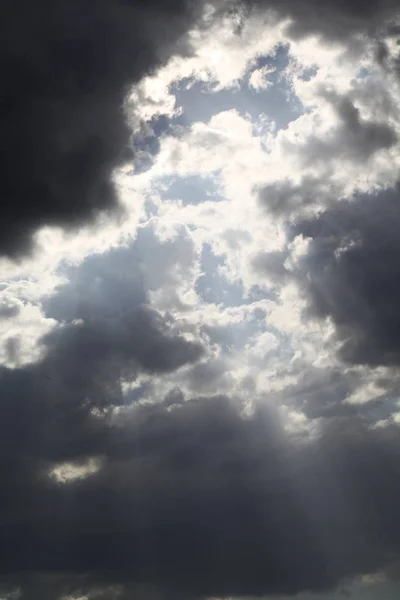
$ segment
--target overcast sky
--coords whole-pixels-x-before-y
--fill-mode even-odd
[[[95,0],[2,0],[0,12],[1,91],[0,96],[1,171],[0,264],[0,600],[235,600],[262,598],[280,600],[395,600],[400,592],[400,13],[394,0],[243,0]]]

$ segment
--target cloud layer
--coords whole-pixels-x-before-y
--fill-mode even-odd
[[[171,0],[165,3],[108,0],[95,3],[74,1],[70,2],[42,0],[39,8],[26,1],[3,3],[1,11],[1,44],[3,83],[0,130],[3,142],[1,154],[2,184],[2,214],[0,234],[0,252],[12,256],[29,251],[35,230],[44,225],[78,225],[95,217],[98,211],[115,209],[118,202],[112,179],[112,170],[130,157],[130,132],[123,106],[129,87],[167,60],[172,51],[179,49],[178,42],[201,12],[201,2],[194,3],[178,0]]]
[[[43,573],[44,587],[52,585],[52,574],[76,573],[63,593],[84,594],[98,586],[115,585],[131,586],[133,582],[148,582],[166,597],[174,595],[196,597],[279,593],[291,594],[305,590],[321,591],[332,588],[342,579],[384,568],[399,551],[399,534],[397,528],[399,433],[391,429],[368,431],[351,419],[335,421],[313,440],[286,437],[275,412],[259,405],[251,417],[240,416],[238,402],[225,397],[198,398],[185,402],[160,404],[157,409],[140,408],[109,420],[89,413],[87,407],[70,405],[59,399],[52,408],[42,397],[47,382],[33,382],[32,376],[17,372],[4,374],[1,385],[13,398],[25,392],[25,407],[13,404],[2,417],[2,464],[11,470],[2,508],[3,551],[2,558],[3,571],[31,570]],[[75,478],[63,484],[45,475],[56,461],[75,461],[79,464],[98,455],[102,467],[84,479]],[[27,494],[20,497],[21,485]]]
[[[400,549],[398,518],[400,454],[398,236],[400,222],[398,172],[400,134],[397,5],[391,0],[370,3],[258,0],[217,2],[108,0],[73,2],[3,2],[0,24],[3,77],[0,120],[3,199],[0,227],[0,359],[0,472],[2,483],[0,503],[0,597],[34,600],[160,600],[259,597],[321,597],[397,584]]]

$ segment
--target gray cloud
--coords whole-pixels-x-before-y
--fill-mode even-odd
[[[11,336],[6,339],[4,343],[5,353],[6,351],[7,360],[15,364],[18,360],[20,349],[21,343],[20,336]]]
[[[124,98],[130,86],[167,60],[173,51],[184,51],[183,36],[201,13],[203,3],[177,0],[142,2],[138,0],[103,0],[99,2],[70,2],[42,0],[39,7],[26,0],[6,1],[1,4],[1,44],[2,84],[0,127],[2,146],[0,161],[3,200],[0,233],[0,253],[14,257],[31,249],[33,231],[42,225],[78,225],[94,218],[99,210],[116,210],[117,200],[111,177],[112,169],[131,155],[128,151],[130,132],[123,109]]]
[[[319,419],[356,418],[371,426],[391,418],[398,410],[399,377],[394,372],[385,377],[371,374],[370,370],[350,369],[345,369],[337,367],[319,368],[303,365],[298,371],[297,382],[287,386],[284,390],[277,392],[272,395],[274,402],[281,403],[303,413],[310,420]],[[362,404],[362,396],[363,386],[373,382],[376,386],[376,397],[368,398]],[[360,394],[361,401],[357,404],[348,401],[353,398]]]
[[[264,405],[256,401],[254,415],[241,416],[242,401],[222,396],[197,398],[187,401],[179,388],[172,390],[160,404],[124,407],[120,380],[132,378],[138,368],[153,371],[171,370],[198,357],[198,347],[174,334],[159,314],[144,306],[148,292],[139,266],[140,244],[136,243],[86,258],[81,265],[65,269],[69,281],[44,303],[45,312],[62,323],[42,340],[45,353],[40,361],[24,369],[0,370],[0,464],[4,489],[0,509],[3,544],[0,550],[1,582],[5,591],[18,588],[24,598],[59,598],[68,594],[88,594],[94,598],[197,598],[234,595],[291,594],[306,590],[319,591],[334,589],[341,580],[382,568],[400,552],[400,532],[397,526],[399,437],[396,426],[374,430],[341,406],[341,398],[359,385],[360,380],[335,373],[310,374],[277,400],[325,422],[318,437],[288,435],[273,407],[277,397]],[[62,484],[47,476],[51,469],[68,461],[82,466],[90,457],[99,459],[100,469],[84,479]],[[219,365],[211,363],[192,372],[194,388],[218,374]]]
[[[42,300],[44,311],[47,317],[66,322],[82,319],[87,322],[93,317],[101,318],[114,317],[142,304],[149,303],[148,290],[145,284],[144,275],[140,267],[140,257],[136,243],[131,243],[129,246],[114,248],[102,253],[96,253],[89,256],[78,266],[67,265],[59,270],[61,274],[66,277],[68,283],[57,286],[56,293]]]
[[[296,210],[315,203],[322,199],[325,200],[330,191],[330,184],[324,183],[317,177],[305,177],[299,185],[288,181],[284,181],[266,185],[259,187],[255,190],[257,199],[262,207],[266,209],[275,216],[285,216]]]
[[[90,323],[69,324],[56,329],[42,339],[48,353],[46,366],[50,372],[54,372],[60,362],[64,363],[64,372],[67,372],[67,361],[69,361],[68,374],[68,381],[100,379],[106,375],[108,369],[124,372],[125,368],[135,374],[135,364],[149,372],[164,372],[173,371],[184,364],[198,360],[203,355],[203,348],[199,343],[187,341],[181,336],[173,332],[170,322],[148,306],[141,306],[126,313],[118,318],[104,319],[93,317]]]
[[[149,372],[165,372],[172,371],[185,364],[198,360],[205,352],[199,342],[186,340],[181,334],[172,316],[168,314],[164,316],[151,307],[148,283],[153,289],[168,283],[168,273],[173,280],[174,275],[173,266],[177,263],[175,253],[168,252],[175,241],[161,243],[150,229],[125,247],[121,247],[87,257],[78,267],[65,267],[62,272],[68,277],[68,282],[59,286],[54,294],[43,300],[43,308],[46,316],[57,320],[60,324],[41,340],[46,353],[41,367],[49,376],[64,377],[64,384],[70,389],[79,389],[82,396],[104,393],[109,381],[134,378],[139,368]],[[145,274],[147,269],[152,272],[151,262],[157,258],[164,248],[164,268],[157,279],[155,270],[149,283]],[[143,237],[145,241],[145,253],[143,253]],[[147,268],[143,270],[143,262]]]
[[[139,242],[85,259],[81,265],[63,270],[69,281],[43,302],[44,313],[59,324],[41,340],[42,357],[24,369],[0,369],[0,472],[2,480],[0,569],[1,593],[18,588],[24,599],[34,600],[90,593],[90,598],[135,597],[146,600],[276,594],[331,590],[343,579],[383,568],[400,553],[400,528],[398,524],[400,444],[396,425],[376,430],[341,409],[341,398],[360,384],[350,376],[310,374],[279,400],[323,422],[318,436],[288,435],[274,409],[255,400],[254,415],[242,415],[242,402],[222,395],[186,400],[181,390],[173,389],[159,405],[124,407],[123,381],[134,379],[139,372],[167,373],[200,359],[205,350],[198,342],[185,340],[175,319],[152,308],[149,290],[178,286],[181,277],[189,277],[195,251],[188,236],[156,247],[152,235],[143,233]],[[111,180],[112,169],[125,159],[130,133],[122,110],[127,89],[177,51],[188,49],[177,42],[198,19],[203,2],[111,0],[80,2],[6,0],[1,9],[0,32],[3,71],[0,120],[3,212],[0,229],[0,253],[13,257],[30,250],[33,231],[44,224],[76,225],[94,218],[99,210],[114,210],[118,202]],[[317,219],[298,221],[291,234],[311,237],[310,251],[298,265],[300,282],[313,316],[333,318],[347,361],[398,365],[397,272],[398,193],[389,192],[377,198],[355,199],[325,210]],[[376,30],[398,7],[390,0],[366,4],[358,2],[302,2],[252,3],[294,18],[291,32],[299,36],[317,32],[333,40]],[[354,160],[367,160],[377,149],[390,147],[396,139],[386,123],[361,121],[351,99],[334,97],[341,123],[335,142]],[[80,467],[95,457],[100,469],[87,477],[63,484],[48,476],[51,469],[71,460]],[[224,372],[223,361],[195,366],[187,378],[194,389],[219,380]],[[286,275],[281,256],[262,257],[259,267],[271,269],[276,280]],[[297,192],[288,189],[284,202],[297,204]],[[329,150],[314,139],[315,155]],[[15,341],[7,342],[10,357],[18,351]],[[310,180],[310,195],[321,187]]]
[[[342,186],[334,181],[334,173],[340,161],[364,166],[378,152],[393,147],[399,139],[396,132],[388,119],[396,114],[390,97],[380,89],[376,90],[376,83],[372,80],[346,95],[341,95],[322,87],[318,93],[333,109],[338,118],[337,124],[325,136],[310,135],[304,141],[284,142],[284,147],[287,152],[295,154],[304,168],[318,168],[318,175],[305,175],[299,183],[286,180],[256,187],[254,191],[260,206],[275,217],[285,219],[290,215],[295,216],[317,206],[326,205],[335,200],[343,194]],[[367,106],[373,104],[378,115],[371,119],[361,118],[360,111],[356,105],[360,103]]]
[[[393,22],[394,18],[398,12],[398,7],[395,0],[377,0],[373,2],[366,3],[362,0],[353,0],[349,1],[343,0],[325,0],[322,4],[315,0],[285,0],[281,3],[274,0],[254,0],[247,4],[258,9],[273,8],[280,17],[292,19],[292,23],[289,29],[289,34],[296,37],[315,34],[320,35],[328,41],[340,41],[349,42],[352,36],[360,33],[373,38],[381,33],[383,28],[387,29]]]
[[[285,262],[290,254],[286,249],[281,251],[261,252],[256,254],[252,260],[252,266],[255,271],[267,275],[271,282],[281,284],[286,280],[291,278],[291,271],[285,266]]]
[[[400,76],[400,59],[399,44],[400,29],[398,23],[388,28],[385,39],[379,41],[376,50],[376,58],[378,62],[387,72]],[[396,40],[397,51],[389,47],[388,41],[392,42]]]
[[[328,90],[321,90],[321,94],[335,110],[339,119],[339,124],[332,137],[328,135],[326,139],[321,139],[315,136],[311,136],[303,148],[300,143],[298,150],[304,157],[304,162],[309,165],[314,164],[321,164],[330,159],[340,159],[344,158],[355,161],[364,162],[380,149],[388,149],[396,143],[397,136],[393,128],[388,124],[384,122],[366,120],[361,118],[359,110],[350,97],[337,94]]]
[[[295,224],[287,225],[288,239],[292,240],[299,234],[310,240],[307,253],[288,269],[284,264],[290,252],[261,253],[254,258],[253,267],[273,283],[281,285],[288,281],[296,282],[305,298],[309,301],[305,316],[323,319],[329,317],[336,327],[336,336],[341,343],[340,355],[345,361],[356,364],[381,365],[400,365],[399,308],[400,295],[398,283],[398,270],[396,257],[400,249],[398,232],[400,224],[399,199],[399,186],[382,191],[356,195],[352,198],[331,204],[316,216],[299,218]]]
[[[39,598],[43,592],[56,599],[67,593],[105,592],[104,598],[114,597],[119,588],[126,596],[143,588],[138,597],[147,599],[150,592],[161,598],[275,594],[294,594],[303,590],[322,591],[334,588],[342,579],[382,568],[400,553],[400,532],[397,526],[399,437],[397,428],[370,430],[354,419],[331,418],[318,438],[288,437],[273,409],[258,404],[252,417],[240,417],[240,403],[223,396],[194,399],[171,409],[170,398],[164,406],[142,407],[112,420],[96,417],[82,406],[66,413],[66,405],[43,400],[43,383],[33,384],[32,374],[6,372],[0,383],[3,398],[24,390],[30,397],[24,409],[11,403],[1,407],[2,444],[0,457],[4,466],[11,459],[12,471],[3,471],[8,483],[2,502],[2,546],[0,552],[4,585],[21,587],[26,598]],[[54,461],[102,455],[103,468],[85,479],[60,485],[43,474]]]
[[[338,338],[342,341],[341,355],[346,361],[375,365],[398,365],[400,360],[399,329],[399,296],[397,256],[399,249],[399,188],[394,188],[340,202],[324,211],[316,218],[300,221],[292,230],[291,235],[301,234],[311,239],[309,250],[304,258],[300,260],[296,274],[299,284],[310,301],[309,314],[321,318],[330,317],[336,326]]]

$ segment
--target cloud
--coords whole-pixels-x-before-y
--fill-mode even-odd
[[[308,140],[305,160],[308,164],[326,161],[333,156],[347,156],[350,160],[365,161],[379,149],[388,149],[396,143],[397,136],[394,130],[385,122],[370,122],[361,118],[359,111],[349,97],[337,95],[324,89],[321,94],[332,107],[337,116],[339,123],[333,139],[320,140],[316,137],[312,137]]]
[[[108,373],[121,373],[121,378],[125,372],[128,379],[134,377],[136,366],[150,372],[166,372],[174,370],[187,363],[196,361],[203,355],[201,344],[190,341],[172,332],[171,323],[149,307],[144,306],[127,312],[119,318],[104,319],[94,316],[89,323],[75,323],[55,329],[42,340],[48,352],[48,358],[45,362],[45,369],[60,376],[61,372],[70,385],[91,385],[93,381],[100,381],[104,378],[108,378]],[[63,371],[59,372],[59,363],[64,364]],[[85,368],[81,369],[84,361]]]
[[[250,6],[260,10],[267,8],[274,10],[282,18],[290,19],[290,23],[288,31],[289,35],[299,38],[308,35],[318,35],[330,42],[341,42],[348,43],[352,36],[358,35],[373,36],[381,33],[383,27],[392,25],[395,18],[398,13],[398,8],[394,0],[381,0],[371,3],[367,6],[361,0],[342,1],[326,0],[322,5],[316,1],[309,0],[277,2],[273,0],[255,0],[248,3]]]
[[[3,541],[1,553],[3,568],[24,592],[23,597],[35,598],[54,584],[53,598],[68,594],[84,595],[97,589],[105,593],[114,585],[126,593],[143,583],[161,597],[215,597],[232,595],[293,594],[304,590],[319,591],[333,589],[342,578],[369,573],[384,567],[398,548],[397,508],[399,493],[397,471],[399,440],[392,428],[368,430],[352,419],[331,421],[316,438],[286,437],[276,411],[259,404],[252,416],[240,416],[240,403],[225,396],[193,399],[183,404],[141,407],[109,420],[92,415],[84,406],[65,405],[60,398],[54,406],[33,385],[32,376],[17,371],[5,373],[0,383],[3,391],[15,397],[16,389],[28,391],[31,399],[23,406],[10,402],[2,405],[2,462],[12,459],[14,469],[3,502]],[[101,455],[101,467],[82,479],[62,484],[45,475],[52,463]],[[21,484],[29,494],[18,495]]]
[[[52,319],[47,319],[42,313],[38,304],[21,298],[18,294],[16,290],[12,290],[10,285],[3,293],[5,296],[6,305],[8,309],[7,315],[0,319],[0,360],[1,364],[6,365],[22,366],[33,361],[38,358],[40,353],[37,347],[38,340],[50,330],[55,324]]]
[[[0,227],[0,254],[19,258],[37,239],[44,256],[6,265],[0,308],[0,447],[1,500],[0,597],[36,599],[205,600],[210,598],[275,596],[335,592],[347,581],[371,581],[382,572],[395,579],[393,564],[400,554],[399,506],[399,373],[397,272],[398,188],[392,188],[398,157],[397,63],[395,50],[385,28],[398,7],[389,0],[362,7],[358,1],[315,4],[312,0],[248,1],[245,6],[219,1],[203,16],[203,2],[111,0],[66,3],[45,1],[41,9],[26,2],[6,2],[1,27],[7,47],[1,117],[4,214]],[[278,133],[267,116],[258,116],[267,93],[257,93],[271,64],[277,71],[270,79],[287,114]],[[127,219],[112,227],[108,217],[121,204]],[[190,98],[207,90],[207,104],[200,113]],[[226,98],[239,88],[241,112]],[[180,97],[183,109],[198,122],[187,122],[176,107]],[[79,227],[79,233],[68,234],[51,226]],[[136,169],[114,169],[130,161],[136,153]],[[379,38],[386,51],[374,55]],[[257,96],[257,101],[247,113],[244,106]],[[260,203],[253,202],[255,185]]]
[[[324,180],[316,176],[305,176],[299,184],[289,180],[283,180],[265,185],[256,186],[256,193],[257,199],[261,206],[271,213],[275,218],[282,217],[286,218],[289,215],[306,209],[313,206],[328,202],[332,197],[337,186],[329,179]]]
[[[45,315],[58,321],[59,325],[41,340],[46,349],[45,369],[59,375],[61,365],[70,386],[81,380],[89,385],[98,380],[124,374],[128,378],[134,376],[137,367],[150,372],[166,372],[174,370],[189,362],[194,362],[203,355],[203,349],[199,343],[182,337],[172,315],[163,315],[151,306],[150,290],[168,285],[169,278],[173,279],[175,273],[176,257],[173,252],[174,242],[161,243],[149,228],[146,236],[145,229],[132,244],[87,257],[79,266],[65,268],[68,282],[57,286],[56,293],[42,300]],[[163,259],[163,268],[158,271],[150,265],[143,271],[143,262],[156,260],[160,253]],[[147,269],[152,275],[152,279],[145,276]]]
[[[2,4],[3,82],[2,116],[0,124],[3,142],[1,159],[2,169],[3,211],[0,252],[8,256],[17,256],[31,251],[34,232],[43,225],[79,225],[91,220],[101,211],[115,210],[119,202],[112,179],[113,168],[130,157],[129,145],[130,131],[123,107],[129,86],[139,82],[176,53],[188,51],[188,44],[183,41],[190,28],[201,22],[203,3],[174,0],[164,3],[108,0],[85,7],[80,3],[44,2],[39,12],[30,2],[6,2]],[[265,11],[275,10],[280,19],[292,19],[290,33],[298,35],[318,33],[329,38],[344,40],[354,32],[369,33],[376,30],[396,13],[396,4],[390,0],[383,0],[361,8],[359,2],[341,3],[325,2],[322,13],[312,1],[276,3],[251,1],[246,3],[248,8]],[[238,11],[236,33],[243,32],[248,14]],[[196,36],[192,37],[192,45],[196,46]]]
[[[362,89],[341,94],[322,86],[314,91],[314,105],[308,112],[290,124],[287,130],[279,132],[272,152],[283,159],[295,169],[295,173],[287,172],[286,177],[258,187],[258,199],[276,215],[307,205],[325,203],[339,194],[351,193],[361,179],[360,173],[366,172],[368,168],[379,175],[379,161],[385,160],[390,163],[390,151],[397,152],[398,122],[392,123],[387,114],[380,119],[373,115],[365,116],[361,113],[379,111],[379,105],[374,98],[365,96],[360,100]]]
[[[79,225],[93,219],[99,211],[109,211],[117,208],[118,200],[112,177],[113,169],[129,157],[130,129],[122,106],[129,87],[167,61],[173,51],[184,50],[185,44],[179,41],[202,14],[202,3],[171,0],[166,3],[110,0],[94,3],[43,1],[39,9],[31,3],[23,0],[19,2],[4,1],[1,10],[1,24],[3,88],[0,127],[2,142],[1,158],[2,208],[0,253],[15,257],[31,249],[33,232],[43,225]]]
[[[7,319],[12,317],[16,317],[19,314],[20,310],[20,305],[14,302],[10,301],[6,298],[3,298],[0,304],[0,320]]]
[[[249,79],[249,85],[257,91],[266,89],[272,85],[272,82],[268,80],[268,75],[275,72],[275,68],[273,67],[265,66],[260,68],[253,71]]]
[[[330,317],[335,325],[338,338],[342,343],[340,354],[345,360],[354,363],[376,365],[398,365],[400,358],[399,340],[397,335],[398,319],[397,266],[399,210],[399,191],[397,187],[365,195],[359,195],[330,207],[314,218],[299,221],[293,228],[292,234],[309,238],[309,250],[299,261],[295,276],[310,302],[307,314],[321,318]]]

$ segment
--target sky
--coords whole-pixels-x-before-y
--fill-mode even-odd
[[[0,600],[330,600],[393,600],[400,594],[400,184],[400,12],[394,0],[243,0],[96,0],[2,0],[0,11],[0,48],[2,79],[0,98],[0,168],[2,187],[0,232]]]

